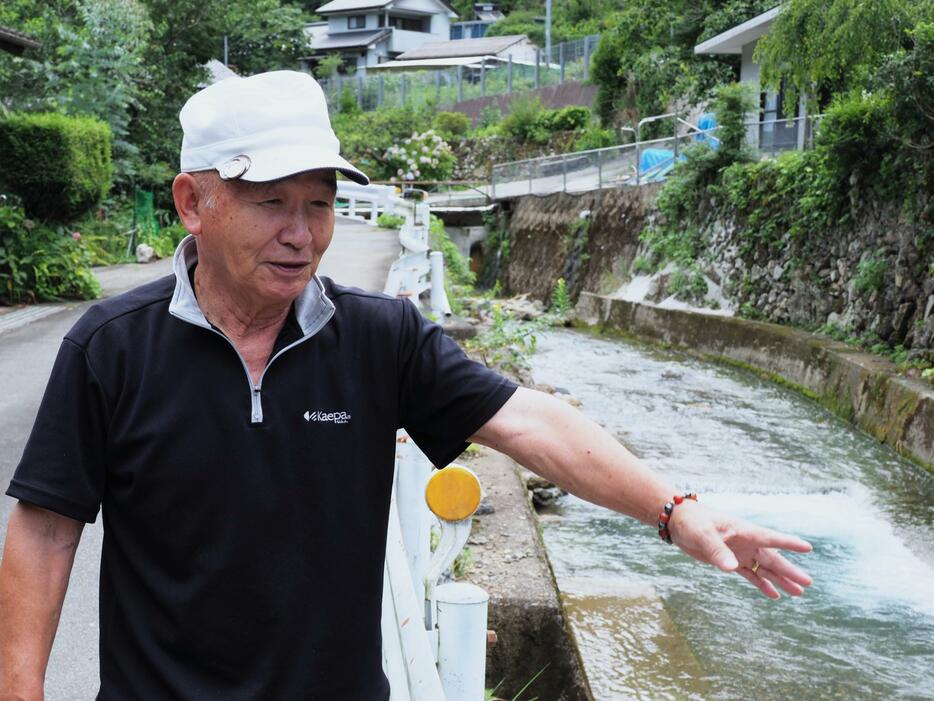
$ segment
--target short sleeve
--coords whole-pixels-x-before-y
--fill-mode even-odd
[[[66,338],[61,346],[24,453],[6,493],[10,496],[74,519],[90,523],[95,521],[103,495],[105,480],[105,456],[108,420],[107,403],[104,392],[89,363],[84,349]]]
[[[517,385],[469,358],[455,341],[445,335],[440,326],[424,318],[410,301],[405,301],[399,351],[400,375],[400,413],[402,425],[435,466],[445,467],[468,446],[466,440],[484,425],[501,408],[517,389]]]

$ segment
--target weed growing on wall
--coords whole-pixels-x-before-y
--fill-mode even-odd
[[[859,263],[857,267],[857,272],[854,278],[853,283],[857,291],[864,292],[869,292],[878,291],[882,289],[888,264],[883,251],[880,250],[863,258]]]

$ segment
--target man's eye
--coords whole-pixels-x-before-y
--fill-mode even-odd
[[[277,198],[271,198],[273,199],[264,200],[260,203],[262,204],[267,205],[277,205],[281,204],[281,200]]]
[[[320,207],[329,208],[333,206],[329,201],[318,200],[316,201],[312,201],[311,204],[316,207]]]

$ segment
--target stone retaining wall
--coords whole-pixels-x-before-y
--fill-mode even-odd
[[[603,330],[616,331],[680,347],[697,354],[763,371],[772,378],[796,388],[900,453],[934,472],[934,390],[929,383],[896,375],[893,364],[878,356],[856,350],[849,346],[785,326],[693,312],[659,308],[651,305],[629,302],[584,292],[580,297],[576,310],[579,319]]]

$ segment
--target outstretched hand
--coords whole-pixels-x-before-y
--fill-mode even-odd
[[[671,540],[682,550],[697,560],[713,565],[726,572],[735,572],[757,587],[764,595],[772,599],[780,598],[779,588],[792,596],[800,596],[812,582],[811,577],[780,554],[779,549],[803,553],[811,551],[812,546],[802,539],[765,528],[718,512],[701,503],[687,500],[675,508],[670,524]]]

